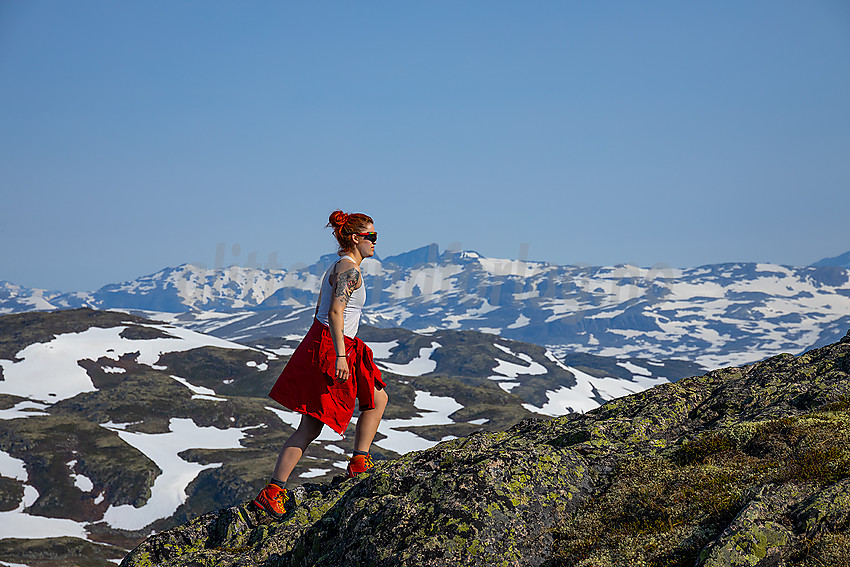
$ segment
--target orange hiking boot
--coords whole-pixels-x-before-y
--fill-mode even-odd
[[[282,488],[274,484],[269,484],[260,492],[253,502],[254,505],[263,510],[276,519],[281,519],[295,507],[295,499],[288,492],[286,488]]]
[[[347,469],[347,474],[348,478],[353,478],[359,474],[366,471],[374,466],[370,454],[364,455],[355,455],[350,460]]]

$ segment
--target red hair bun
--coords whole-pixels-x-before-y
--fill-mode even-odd
[[[338,229],[344,226],[348,222],[350,215],[345,213],[340,210],[336,210],[330,214],[329,219],[328,225]]]

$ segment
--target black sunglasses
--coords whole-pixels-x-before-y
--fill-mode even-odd
[[[355,233],[359,236],[362,236],[374,244],[377,242],[378,237],[378,233],[376,232],[364,232],[362,233]]]

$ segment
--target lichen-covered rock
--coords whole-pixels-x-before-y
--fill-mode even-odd
[[[797,518],[799,527],[807,537],[812,537],[820,533],[840,530],[847,527],[850,522],[850,479],[845,479],[818,492],[798,511]]]
[[[546,428],[534,423],[522,425],[506,434],[480,435],[443,444],[431,450],[413,454],[377,469],[362,480],[328,514],[329,521],[320,522],[311,528],[293,549],[292,558],[299,565],[336,565],[351,561],[355,564],[392,565],[432,565],[455,564],[480,565],[521,564],[538,565],[549,559],[552,542],[552,529],[573,511],[590,490],[592,477],[585,459],[575,452],[529,441]]]
[[[747,367],[722,369],[610,402],[587,414],[548,420],[525,420],[507,432],[479,433],[383,463],[358,478],[296,488],[299,507],[287,519],[276,523],[247,504],[205,515],[187,524],[150,537],[124,559],[123,566],[163,565],[272,566],[297,565],[516,565],[704,567],[784,565],[850,567],[850,334],[840,342],[797,357],[782,355]]]
[[[699,564],[703,567],[753,567],[764,562],[770,562],[774,565],[780,564],[786,547],[793,541],[794,536],[791,529],[776,520],[785,517],[792,505],[801,499],[802,493],[790,486],[778,487],[766,487],[752,500],[743,509],[717,540],[708,546],[700,556],[705,560]]]

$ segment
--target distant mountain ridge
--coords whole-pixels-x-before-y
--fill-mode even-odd
[[[441,329],[476,330],[545,346],[560,355],[577,352],[597,355],[690,360],[706,367],[746,363],[783,352],[797,353],[838,340],[850,326],[850,269],[845,264],[850,252],[802,268],[761,263],[729,263],[682,269],[659,266],[647,268],[625,265],[610,267],[562,266],[541,262],[488,258],[472,251],[441,251],[434,244],[394,256],[364,260],[363,269],[369,294],[363,322],[378,327],[401,327],[425,333]],[[166,269],[130,282],[108,285],[94,292],[66,293],[29,289],[0,281],[0,313],[83,307],[129,309],[231,340],[256,340],[266,336],[301,335],[309,326],[319,286],[319,279],[336,255],[331,254],[302,269],[281,270],[238,267],[211,269],[189,264]]]
[[[830,266],[846,268],[850,268],[850,251],[849,251],[839,256],[827,258],[825,258],[811,265],[816,267],[825,266]]]

